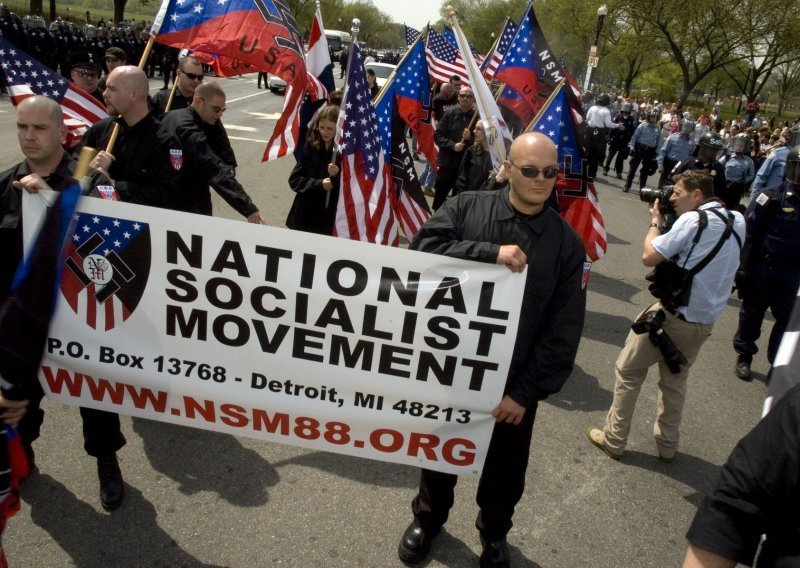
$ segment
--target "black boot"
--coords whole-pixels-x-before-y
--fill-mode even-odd
[[[115,452],[107,456],[97,457],[97,463],[98,475],[100,483],[100,497],[102,506],[105,510],[110,511],[117,509],[122,503],[124,499],[124,483]]]

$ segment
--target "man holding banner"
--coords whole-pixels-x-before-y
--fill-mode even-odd
[[[510,565],[506,535],[511,528],[513,511],[523,492],[533,426],[538,402],[559,391],[571,373],[582,331],[585,311],[584,248],[577,234],[548,204],[558,173],[557,147],[544,134],[525,133],[512,144],[508,159],[502,163],[510,175],[508,188],[491,192],[466,192],[445,203],[422,228],[411,245],[412,249],[465,259],[506,265],[513,273],[528,271],[514,350],[502,400],[492,413],[496,420],[477,494],[480,511],[476,521],[483,548],[480,560],[481,567]],[[418,493],[412,502],[413,520],[403,535],[398,549],[399,559],[408,564],[415,564],[427,558],[432,541],[446,521],[453,502],[457,476],[423,469]]]

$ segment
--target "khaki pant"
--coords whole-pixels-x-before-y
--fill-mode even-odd
[[[621,454],[625,448],[637,399],[649,368],[657,363],[659,367],[659,389],[657,419],[653,430],[659,454],[667,458],[673,457],[678,447],[680,422],[687,389],[687,381],[689,369],[696,359],[702,345],[710,335],[713,325],[687,322],[665,311],[666,317],[662,328],[689,362],[676,374],[671,373],[658,348],[652,344],[647,333],[638,335],[631,331],[616,362],[614,396],[612,405],[607,415],[604,430],[606,446],[615,454]],[[660,302],[641,312],[660,309]]]

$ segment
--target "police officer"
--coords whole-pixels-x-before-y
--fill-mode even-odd
[[[608,134],[612,129],[621,130],[625,128],[623,123],[615,123],[612,119],[609,108],[610,102],[610,97],[606,92],[597,97],[595,104],[587,111],[586,118],[585,155],[587,159],[588,176],[596,178],[598,165],[604,160],[606,153],[606,146]]]
[[[658,121],[660,114],[657,109],[651,109],[647,115],[647,119],[637,127],[628,145],[632,157],[629,164],[629,171],[623,191],[629,192],[637,171],[641,163],[640,183],[638,187],[643,188],[646,184],[647,177],[657,170],[657,152],[661,141]]]
[[[735,373],[741,380],[752,380],[750,365],[757,350],[756,342],[760,335],[762,322],[767,308],[771,309],[775,322],[768,342],[767,357],[769,364],[773,363],[800,285],[800,179],[800,146],[794,146],[787,155],[785,172],[786,178],[779,186],[762,190],[748,205],[745,215],[747,226],[746,239],[740,267],[736,277],[736,285],[742,300],[739,316],[739,325],[733,342],[737,357]]]
[[[618,115],[612,120],[623,127],[610,130],[610,136],[609,151],[604,166],[604,175],[608,175],[611,163],[615,156],[614,168],[617,179],[622,179],[622,172],[625,160],[628,156],[628,145],[635,129],[634,120],[632,116],[632,104],[629,102],[623,102],[620,106],[620,110]]]
[[[712,176],[715,196],[724,202],[729,210],[735,210],[738,202],[734,203],[733,207],[729,206],[728,192],[725,174],[725,168],[716,160],[719,153],[725,149],[722,139],[716,132],[708,132],[700,137],[696,150],[696,157],[691,158],[687,161],[677,164],[673,171],[673,175],[691,170],[705,170]]]
[[[685,163],[691,156],[694,149],[694,144],[691,137],[695,127],[695,123],[690,119],[682,119],[680,123],[680,128],[679,132],[673,133],[667,137],[659,152],[658,161],[658,169],[661,174],[658,187],[660,188],[671,183],[672,170],[679,163]]]
[[[740,203],[741,199],[749,187],[755,176],[754,164],[749,154],[751,140],[749,136],[745,134],[736,135],[732,146],[733,153],[721,159],[720,163],[724,165],[727,188],[727,196],[726,207],[730,209],[740,208],[744,212],[744,208]]]

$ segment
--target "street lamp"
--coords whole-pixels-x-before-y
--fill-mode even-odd
[[[599,61],[599,57],[597,54],[597,48],[599,41],[604,19],[608,11],[607,7],[604,3],[597,11],[598,20],[596,26],[596,35],[594,43],[591,47],[590,51],[584,83],[584,93],[588,90],[591,83],[591,76]]]

